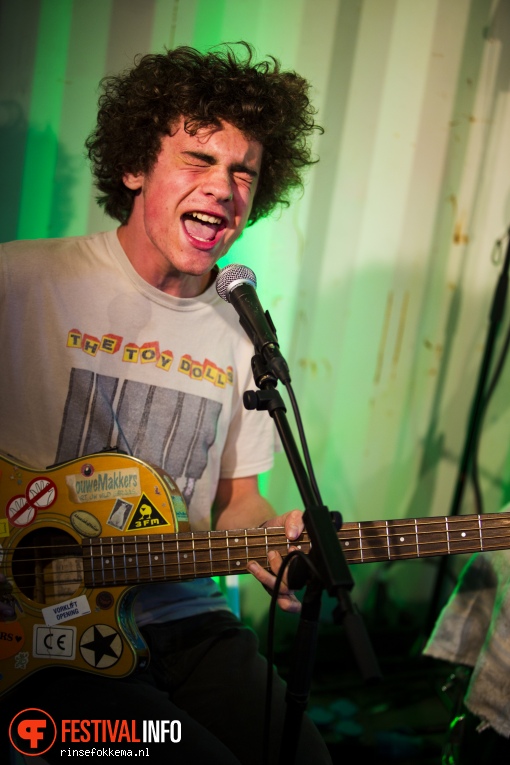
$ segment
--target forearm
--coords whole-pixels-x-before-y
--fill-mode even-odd
[[[259,494],[257,476],[245,478],[220,480],[213,508],[213,527],[219,530],[228,530],[254,528],[262,526],[284,528],[288,540],[296,540],[303,531],[302,513],[297,509],[278,516],[270,503]],[[248,564],[248,568],[267,589],[273,589],[276,576],[282,562],[281,555],[272,549],[268,554],[270,572],[253,559]],[[278,602],[283,609],[290,612],[300,611],[301,604],[294,594],[283,582],[279,591]]]
[[[275,511],[271,504],[263,497],[260,494],[252,492],[246,492],[230,498],[230,501],[223,507],[217,505],[213,514],[213,519],[214,527],[219,530],[257,528],[269,519],[276,517]]]

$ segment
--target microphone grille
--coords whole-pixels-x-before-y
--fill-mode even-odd
[[[252,270],[244,265],[236,264],[231,264],[220,270],[216,280],[216,289],[219,296],[228,303],[229,301],[229,293],[238,283],[250,283],[255,289],[257,285],[256,276]]]

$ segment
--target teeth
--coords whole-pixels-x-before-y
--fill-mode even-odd
[[[218,224],[222,224],[222,219],[216,216],[209,215],[202,213],[196,212],[191,213],[192,217],[207,223]]]

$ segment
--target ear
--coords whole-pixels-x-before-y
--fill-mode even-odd
[[[123,175],[123,179],[124,185],[128,188],[132,190],[137,190],[141,188],[143,184],[144,178],[144,174],[140,172],[135,174],[127,172]]]

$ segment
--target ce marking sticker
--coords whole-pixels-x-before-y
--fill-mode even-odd
[[[47,658],[67,660],[74,660],[76,652],[76,627],[69,626],[65,627],[51,627],[35,624],[33,630],[33,654],[34,658]]]

